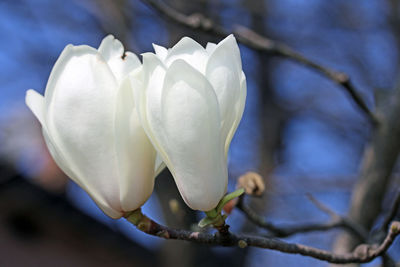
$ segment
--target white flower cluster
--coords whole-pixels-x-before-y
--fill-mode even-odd
[[[109,217],[118,218],[141,207],[152,193],[155,177],[166,165],[171,172],[185,202],[193,209],[207,211],[215,208],[226,192],[227,182],[227,155],[231,140],[242,117],[246,95],[246,80],[242,69],[239,49],[233,34],[217,44],[209,43],[205,49],[194,40],[184,37],[170,49],[154,45],[155,53],[143,53],[143,65],[133,53],[125,52],[122,43],[109,34],[101,43],[98,49],[83,45],[77,46],[68,45],[61,54],[52,70],[43,96],[32,90],[27,90],[26,103],[41,123],[45,140],[51,155],[62,170],[89,194]]]

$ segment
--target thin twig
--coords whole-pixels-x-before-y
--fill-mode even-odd
[[[360,109],[369,119],[374,125],[378,125],[379,121],[375,115],[370,109],[356,89],[347,74],[323,66],[309,59],[282,43],[272,40],[260,35],[252,30],[246,27],[240,25],[236,25],[233,30],[233,32],[239,42],[255,50],[266,52],[273,55],[281,56],[299,63],[305,66],[315,70],[335,83],[341,86],[349,95]],[[229,32],[219,25],[215,24],[213,21],[202,14],[198,13],[187,15],[181,13],[162,2],[158,0],[140,0],[165,17],[174,22],[194,30],[199,30],[208,33],[223,37],[227,36]]]
[[[316,199],[312,194],[308,193],[306,195],[307,197],[318,209],[327,214],[331,217],[333,218],[336,217],[341,217],[338,214],[321,202]]]
[[[326,213],[331,216],[332,220],[332,221],[337,220],[342,224],[341,226],[349,230],[355,234],[357,236],[364,242],[366,242],[368,238],[368,231],[360,225],[359,225],[352,221],[348,218],[340,215],[319,201],[310,194],[307,194],[307,196],[312,203],[318,208],[322,211]]]
[[[287,227],[278,226],[266,220],[261,216],[260,216],[253,210],[244,203],[243,197],[241,197],[238,202],[237,206],[247,217],[251,221],[258,226],[266,229],[272,232],[273,236],[278,237],[286,237],[297,234],[318,231],[324,231],[329,230],[335,228],[345,228],[347,229],[356,235],[362,240],[366,240],[368,235],[367,231],[357,226],[344,217],[340,216],[313,198],[313,203],[317,205],[320,209],[327,213],[331,216],[331,220],[329,222],[319,223],[313,223],[301,225],[285,226]]]
[[[248,246],[256,247],[275,250],[286,253],[294,254],[298,254],[333,263],[362,263],[369,262],[375,258],[382,255],[391,245],[398,234],[400,234],[400,222],[393,222],[385,239],[380,245],[368,245],[364,244],[357,247],[352,253],[340,254],[335,254],[331,252],[308,246],[293,243],[289,243],[273,238],[244,235],[237,235],[229,232],[223,235],[219,233],[214,234],[177,229],[172,229],[168,227],[161,225],[154,221],[143,215],[140,222],[137,227],[141,231],[150,235],[157,236],[166,239],[172,239],[183,240],[211,245],[230,246],[238,246],[242,248]]]
[[[400,207],[400,190],[399,190],[396,195],[395,200],[390,210],[390,211],[384,219],[382,226],[382,231],[387,231],[391,221],[394,219],[398,212]]]
[[[400,205],[400,190],[399,190],[396,195],[394,199],[394,201],[389,211],[384,218],[382,223],[380,227],[376,229],[375,228],[369,236],[368,242],[372,243],[377,243],[382,242],[382,241],[385,237],[388,229],[390,225],[390,222],[396,219],[397,212],[399,211]]]

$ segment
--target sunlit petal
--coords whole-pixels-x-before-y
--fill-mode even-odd
[[[156,54],[160,59],[161,60],[163,61],[167,57],[168,51],[165,47],[160,46],[153,43],[153,48]]]
[[[46,104],[47,108],[46,121],[47,130],[53,141],[61,151],[76,176],[70,178],[82,180],[76,183],[87,184],[91,194],[103,196],[108,205],[115,210],[121,210],[119,198],[118,174],[117,163],[114,141],[114,125],[116,82],[107,64],[95,49],[85,46],[67,46],[61,55],[52,71],[46,90]]]
[[[234,48],[236,43],[234,37],[229,36],[219,43],[215,48],[208,61],[206,69],[206,76],[211,83],[217,95],[221,116],[221,134],[224,141],[230,143],[231,140],[227,141],[227,137],[231,129],[236,118],[235,116],[235,112],[232,112],[239,98],[240,90],[240,75],[235,56],[232,56]]]
[[[104,38],[100,45],[98,49],[99,52],[106,62],[119,83],[122,83],[125,77],[134,69],[140,66],[141,64],[137,56],[129,51],[124,54],[124,48],[122,44],[119,40],[115,39],[113,35],[109,35]]]
[[[26,98],[25,98],[27,106],[28,106],[39,121],[43,126],[45,123],[45,102],[44,97],[35,91],[31,89],[26,92]]]
[[[208,56],[206,50],[198,43],[192,39],[188,37],[184,37],[170,49],[167,56],[164,61],[166,66],[170,66],[176,59],[181,59],[185,61],[200,72],[204,73],[207,60]]]
[[[145,201],[149,198],[153,190],[154,180],[154,168],[156,153],[141,125],[136,111],[134,105],[133,93],[130,82],[127,78],[118,91],[116,106],[115,127],[115,138],[120,179],[120,194],[122,209],[128,211],[133,210],[143,205]]]
[[[158,123],[152,123],[153,130],[156,137],[168,154],[169,160],[165,162],[173,174],[179,190],[188,206],[194,209],[207,211],[215,207],[224,194],[226,189],[227,175],[226,164],[219,130],[220,124],[219,112],[217,99],[211,85],[203,75],[182,60],[176,60],[167,71],[162,93],[161,112],[162,120]]]

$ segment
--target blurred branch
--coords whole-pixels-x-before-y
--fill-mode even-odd
[[[372,243],[379,243],[383,241],[386,235],[386,233],[390,226],[390,222],[394,220],[395,220],[397,214],[399,210],[400,204],[400,191],[398,191],[394,199],[394,201],[392,205],[387,213],[384,217],[381,226],[376,229],[373,229],[370,235],[369,236],[369,242]]]
[[[326,213],[331,216],[332,220],[337,220],[342,223],[342,227],[346,228],[352,232],[360,238],[364,242],[366,242],[368,238],[368,232],[365,228],[350,220],[349,218],[342,216],[339,215],[328,207],[323,204],[316,199],[310,194],[307,194],[308,197],[313,204],[322,211]]]
[[[389,227],[390,223],[395,217],[399,210],[400,206],[400,190],[399,190],[396,195],[395,200],[388,214],[387,215],[384,219],[382,226],[381,231],[387,231],[388,227]]]
[[[315,199],[311,196],[309,196],[310,200],[321,210],[326,213],[330,215],[331,219],[329,222],[319,223],[313,223],[302,225],[287,226],[285,227],[278,226],[266,220],[261,216],[260,216],[253,210],[244,203],[244,197],[242,196],[239,200],[237,206],[247,217],[251,221],[258,226],[264,228],[268,230],[272,233],[274,237],[286,237],[297,234],[318,231],[324,231],[329,230],[335,228],[343,228],[347,229],[358,236],[362,240],[367,240],[368,232],[364,228],[359,226],[348,219],[339,215]]]
[[[390,179],[400,153],[400,123],[399,119],[400,109],[400,83],[399,83],[387,102],[379,104],[377,108],[380,119],[380,127],[375,128],[370,142],[364,151],[363,160],[360,173],[356,184],[353,191],[348,217],[353,221],[367,229],[371,229],[374,223],[381,212],[384,196],[387,191]],[[349,251],[362,241],[354,236],[344,233],[338,237],[335,246],[335,250],[339,252]]]
[[[351,253],[340,254],[336,254],[316,248],[299,244],[289,243],[273,238],[252,236],[248,235],[237,235],[227,231],[222,234],[218,232],[214,234],[177,229],[173,229],[159,224],[142,214],[140,220],[134,222],[138,229],[144,233],[166,239],[184,240],[199,243],[211,245],[229,246],[231,247],[238,246],[242,248],[249,246],[275,250],[291,254],[298,254],[333,263],[362,263],[369,262],[377,257],[383,255],[395,240],[396,236],[400,234],[400,222],[393,222],[385,239],[380,245],[371,245],[363,244],[359,246]]]
[[[249,28],[239,25],[234,27],[233,32],[239,42],[253,49],[284,57],[299,63],[316,71],[340,86],[347,92],[354,102],[359,108],[368,118],[374,125],[378,125],[378,120],[373,112],[369,108],[350,80],[349,76],[346,74],[323,66],[307,58],[301,54],[293,50],[285,44],[269,39],[258,34]],[[158,0],[140,0],[162,15],[174,22],[185,26],[193,30],[197,30],[223,37],[227,36],[230,33],[222,27],[214,23],[213,21],[202,14],[198,13],[187,15],[181,13],[162,2]]]
[[[94,17],[97,24],[100,30],[106,35],[111,33],[117,37],[129,50],[138,51],[136,45],[130,37],[131,28],[131,24],[134,17],[130,15],[133,11],[126,0],[116,0],[112,1],[102,0],[92,0],[88,1],[74,0],[75,4],[86,10],[90,14]]]

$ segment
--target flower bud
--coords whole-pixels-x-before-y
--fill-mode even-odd
[[[187,205],[193,209],[207,211],[215,208],[225,193],[228,179],[227,166],[227,155],[230,143],[241,119],[244,109],[246,94],[246,80],[242,69],[239,49],[234,36],[230,35],[218,44],[209,43],[205,49],[192,39],[185,37],[178,42],[175,46],[168,50],[160,46],[154,45],[156,54],[150,53],[143,54],[143,72],[131,79],[135,92],[139,116],[146,132],[154,146],[171,172],[182,196]]]
[[[136,55],[126,52],[123,60],[124,49],[120,41],[109,35],[102,42],[98,49],[83,45],[79,46],[68,45],[61,54],[52,70],[43,96],[32,90],[28,90],[26,96],[26,103],[41,123],[44,137],[48,148],[56,163],[65,173],[88,193],[102,210],[109,216],[113,218],[119,218],[127,212],[137,209],[146,201],[152,192],[156,170],[156,152],[147,137],[141,125],[135,108],[131,85],[128,78],[128,73],[138,71],[141,65]]]

